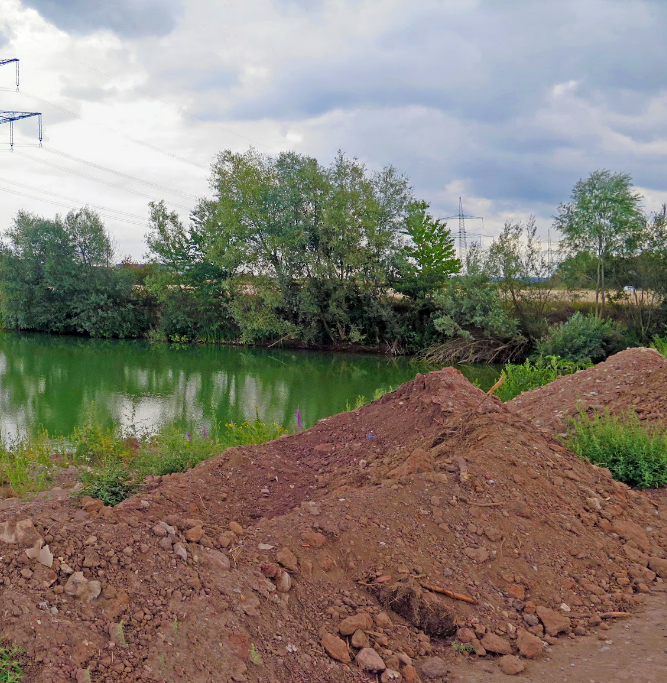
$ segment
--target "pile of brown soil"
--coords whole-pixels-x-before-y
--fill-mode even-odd
[[[507,404],[518,414],[532,421],[536,426],[560,433],[565,429],[563,420],[580,412],[602,412],[608,410],[611,414],[620,416],[630,411],[635,412],[641,420],[652,423],[659,422],[667,423],[667,359],[655,350],[646,348],[635,348],[623,351],[611,357],[606,361],[590,368],[565,377],[520,395]]]
[[[360,410],[323,420],[310,430],[261,446],[232,449],[184,474],[150,479],[141,494],[110,510],[87,498],[76,504],[63,490],[27,502],[6,501],[0,516],[0,637],[25,649],[29,681],[247,681],[255,683],[353,681],[443,680],[454,636],[483,656],[500,656],[504,672],[524,665],[515,655],[532,658],[559,635],[582,635],[612,613],[632,610],[655,583],[667,577],[667,525],[663,510],[642,494],[612,480],[608,471],[584,463],[512,409],[475,388],[455,369],[423,375]]]

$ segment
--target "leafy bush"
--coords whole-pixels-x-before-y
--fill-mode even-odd
[[[667,337],[662,337],[657,335],[653,337],[653,341],[650,347],[656,350],[664,356],[667,357]]]
[[[434,298],[436,309],[432,316],[433,325],[442,337],[453,337],[457,336],[470,337],[477,333],[482,336],[489,337],[514,338],[519,336],[518,321],[509,314],[503,304],[496,287],[488,283],[486,276],[468,276],[450,279]]]
[[[536,349],[539,356],[555,355],[577,363],[584,362],[593,363],[603,360],[609,355],[621,350],[626,346],[622,333],[613,321],[583,315],[577,311],[568,321],[551,328],[548,334],[537,342]]]
[[[81,479],[84,487],[80,490],[81,495],[87,495],[100,500],[107,506],[115,506],[133,494],[137,489],[137,483],[134,474],[125,467],[118,461],[111,460],[100,468],[94,468],[83,473]]]
[[[641,488],[657,488],[667,484],[667,430],[659,427],[652,428],[642,424],[634,413],[620,418],[613,416],[607,412],[589,417],[582,413],[570,421],[565,444],[569,449],[596,465],[609,468],[614,478],[629,485]]]
[[[534,362],[527,360],[522,365],[506,364],[503,369],[502,374],[505,378],[504,382],[495,393],[502,401],[509,401],[525,391],[547,384],[561,376],[571,374],[591,365],[587,363],[576,363],[557,356],[548,356],[544,358],[539,358]]]

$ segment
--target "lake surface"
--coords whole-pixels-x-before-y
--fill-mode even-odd
[[[91,414],[106,423],[135,431],[152,430],[169,421],[205,424],[253,419],[257,410],[263,420],[294,426],[298,408],[305,426],[311,426],[319,419],[342,411],[360,395],[371,398],[375,390],[397,387],[417,374],[434,368],[416,364],[408,359],[360,355],[229,347],[168,344],[0,332],[0,431],[5,438],[44,428],[52,435],[68,435]],[[496,367],[480,366],[462,368],[467,377],[487,390],[500,374]]]

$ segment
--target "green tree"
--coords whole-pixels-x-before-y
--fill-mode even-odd
[[[613,173],[608,170],[600,170],[592,172],[588,178],[579,180],[574,186],[569,204],[560,204],[554,226],[564,234],[564,245],[573,253],[584,251],[594,254],[596,261],[596,316],[600,317],[604,311],[606,300],[605,270],[609,256],[629,253],[635,248],[644,226],[644,218],[641,208],[641,195],[633,190],[631,175],[624,173]]]
[[[211,181],[215,196],[202,207],[207,233],[213,238],[210,255],[213,262],[230,273],[235,308],[243,313],[236,319],[246,338],[261,335],[262,320],[268,334],[291,334],[295,329],[305,341],[325,341],[331,343],[371,340],[377,344],[391,335],[391,311],[385,295],[401,246],[400,241],[412,195],[406,179],[390,167],[371,174],[363,164],[340,153],[327,168],[312,158],[291,152],[272,157],[251,150],[245,153],[222,152],[214,165]]]
[[[409,204],[404,233],[409,239],[403,250],[405,261],[400,270],[400,278],[395,289],[414,297],[421,296],[442,286],[454,274],[460,272],[462,263],[457,259],[453,237],[445,222],[435,218],[428,212],[429,204],[420,200]]]
[[[551,297],[552,286],[550,278],[550,265],[544,255],[537,238],[537,229],[535,218],[531,216],[526,223],[507,221],[498,237],[489,248],[486,261],[486,272],[498,281],[499,290],[511,304],[525,334],[535,340],[546,331],[546,309]]]
[[[62,333],[74,332],[100,336],[135,336],[142,333],[148,324],[147,304],[133,290],[130,275],[113,266],[113,250],[110,239],[99,216],[87,207],[52,220],[19,211],[12,227],[5,233],[6,241],[0,252],[0,286],[2,290],[2,312],[5,327]]]
[[[231,318],[228,284],[230,273],[215,262],[210,252],[215,248],[215,235],[209,234],[205,219],[207,215],[207,204],[203,199],[192,215],[187,228],[183,223],[177,213],[169,211],[164,202],[150,202],[150,230],[146,237],[149,252],[156,266],[146,278],[146,286],[158,301],[158,334],[170,340],[188,340],[223,341],[238,337],[238,331]]]

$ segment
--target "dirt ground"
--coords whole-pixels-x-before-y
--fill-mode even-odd
[[[529,683],[662,683],[667,677],[667,593],[661,592],[647,599],[646,604],[632,619],[619,621],[606,630],[595,631],[590,635],[574,640],[559,642],[558,646],[549,649],[542,660],[537,662],[524,673],[516,677],[517,681]],[[449,680],[453,683],[496,683],[507,677],[498,674],[497,668],[482,660],[466,658],[451,667]]]
[[[400,682],[475,680],[464,676],[504,677],[514,671],[520,680],[596,680],[574,678],[569,664],[584,667],[584,652],[606,661],[616,651],[618,676],[628,655],[619,638],[601,653],[597,635],[638,628],[645,644],[654,650],[659,618],[667,575],[667,506],[612,479],[608,470],[582,462],[555,439],[550,421],[571,392],[532,393],[507,405],[473,387],[456,369],[425,374],[361,409],[322,420],[312,429],[259,446],[232,449],[184,474],[147,479],[142,492],[112,509],[62,486],[28,501],[0,500],[0,639],[25,649],[26,681],[38,683],[133,681],[212,683]],[[604,400],[647,407],[647,419],[661,414],[646,386],[667,382],[667,371],[651,351],[621,353],[603,366],[576,375],[579,389],[609,387]],[[663,667],[656,650],[656,683]]]

